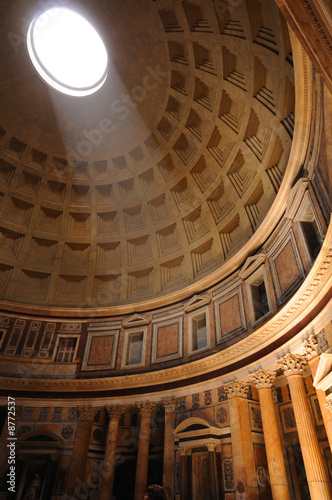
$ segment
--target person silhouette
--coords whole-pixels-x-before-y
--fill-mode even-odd
[[[167,500],[167,497],[164,489],[162,486],[154,484],[149,486],[145,495],[144,496],[144,500]]]

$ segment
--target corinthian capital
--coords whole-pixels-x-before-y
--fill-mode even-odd
[[[94,408],[90,406],[86,407],[78,407],[78,419],[84,421],[88,421],[92,422],[98,410],[97,408]]]
[[[249,387],[249,383],[236,380],[235,380],[230,383],[224,386],[229,398],[230,399],[236,397],[247,398],[248,396]]]
[[[304,355],[306,356],[307,360],[310,360],[318,356],[320,351],[319,346],[316,335],[312,334],[313,335],[310,335],[308,339],[306,339],[303,346],[304,346]]]
[[[176,401],[177,403],[176,397],[170,397],[172,398],[163,399],[162,402],[163,404],[165,409],[165,413],[171,413],[175,411],[176,407]]]
[[[287,377],[291,375],[303,375],[303,369],[307,363],[307,359],[305,356],[298,354],[287,353],[284,357],[280,358],[277,362],[278,367],[282,369],[284,373]]]
[[[125,412],[125,407],[117,405],[114,405],[106,407],[106,410],[110,419],[112,420],[116,419],[120,419],[121,415]]]
[[[249,376],[250,380],[254,386],[258,389],[260,389],[267,388],[272,389],[276,375],[276,372],[260,369]]]
[[[140,413],[141,415],[146,416],[152,415],[157,405],[155,404],[157,403],[148,402],[146,403],[140,403],[137,405]]]

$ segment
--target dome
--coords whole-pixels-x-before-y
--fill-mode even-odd
[[[0,3],[0,497],[21,499],[56,500],[91,498],[102,500],[144,500],[150,491],[164,489],[170,500],[264,499],[331,498],[332,402],[332,179],[331,175],[332,57],[332,7],[320,0],[80,0],[13,0]],[[42,59],[32,39],[36,26],[56,19],[54,10],[68,9],[90,26],[105,48],[104,62],[91,93],[84,91],[94,83],[65,83],[76,92],[64,92],[46,77],[48,56],[58,52],[57,40]],[[66,39],[60,67],[63,71],[67,55],[77,75],[80,56],[73,56],[72,46],[84,51],[84,70],[95,60],[92,44],[78,42],[72,21],[68,32],[62,23],[61,42]]]
[[[33,8],[34,2],[16,3],[6,16],[6,5],[2,6],[1,24],[10,26],[10,34],[2,47],[1,106],[1,168],[3,183],[1,235],[4,243],[1,259],[2,283],[1,298],[10,302],[50,307],[93,308],[131,304],[177,296],[189,296],[207,282],[215,282],[236,268],[245,256],[257,249],[266,238],[265,229],[278,219],[273,207],[285,174],[292,143],[294,123],[294,74],[287,26],[275,3],[232,6],[224,10],[217,3],[162,3],[128,0],[124,9],[122,2],[71,2],[71,9],[90,23],[104,42],[109,60],[107,78],[99,90],[88,96],[69,96],[54,90],[36,72],[28,56],[25,40],[28,27],[20,22],[22,17],[38,27],[38,12]],[[267,29],[261,26],[261,18],[266,18]],[[55,16],[44,13],[52,23]]]

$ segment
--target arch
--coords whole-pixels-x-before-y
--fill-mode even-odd
[[[36,429],[36,430],[28,432],[18,439],[18,442],[22,445],[29,443],[30,447],[35,442],[43,442],[48,443],[49,446],[64,447],[64,442],[62,438],[50,431],[46,429]]]
[[[185,431],[192,426],[200,426],[201,430],[205,429],[210,432],[213,428],[207,421],[201,418],[197,417],[191,417],[189,418],[184,420],[178,425],[174,431],[175,436]]]

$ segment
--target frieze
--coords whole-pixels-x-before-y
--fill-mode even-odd
[[[176,410],[177,411],[181,411],[186,410],[186,396],[182,396],[178,398],[177,397]]]
[[[205,390],[204,397],[205,406],[211,405],[212,403],[212,395],[210,390],[206,391]]]
[[[200,406],[199,397],[199,393],[197,393],[192,395],[192,408],[195,409],[199,408]]]

